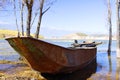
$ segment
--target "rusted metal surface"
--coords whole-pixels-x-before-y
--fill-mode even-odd
[[[41,72],[42,73],[54,73],[67,72],[71,72],[76,70],[82,68],[92,61],[96,56],[96,49],[95,47],[81,48],[66,48],[56,45],[40,40],[28,37],[19,37],[21,38],[16,37],[14,38],[8,38],[6,39],[9,43],[17,52],[25,57],[31,65],[33,69],[34,69]]]

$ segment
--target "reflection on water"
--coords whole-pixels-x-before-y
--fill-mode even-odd
[[[101,70],[99,70],[88,79],[89,80],[89,79],[92,80],[97,80],[95,79],[100,80],[119,80],[120,78],[119,74],[120,75],[119,73],[120,71],[116,70],[120,67],[117,67],[117,65],[120,65],[119,61],[118,63],[115,63],[119,60],[117,59],[116,58],[116,54],[117,53],[113,52],[112,51],[111,56],[107,56],[109,55],[106,53],[98,53],[97,56],[97,69],[99,65],[100,67],[101,65],[100,69]]]
[[[116,80],[120,80],[120,59],[117,59],[117,63],[116,72]]]
[[[3,40],[0,40],[0,60],[7,60],[14,61],[19,60],[17,59],[21,56],[17,54],[15,50],[12,49],[14,48],[11,48],[7,41]]]
[[[120,59],[116,59],[116,54],[117,53],[113,52],[112,51],[111,56],[107,56],[109,55],[106,53],[98,53],[97,56],[96,60],[95,60],[90,64],[86,67],[81,70],[75,72],[70,74],[62,74],[54,75],[46,74],[42,74],[42,76],[43,76],[48,80],[120,80]]]
[[[0,64],[0,71],[6,70],[11,68],[9,67],[12,67],[12,64]]]
[[[89,65],[82,69],[78,71],[72,72],[74,73],[64,74],[59,74],[55,75],[47,74],[42,74],[42,76],[43,76],[48,80],[85,80],[91,76],[92,74],[96,72],[97,66],[96,59],[92,61]]]
[[[20,56],[16,54],[12,55],[8,54],[10,55],[0,55],[0,60],[6,60],[11,61],[15,61],[19,60]]]

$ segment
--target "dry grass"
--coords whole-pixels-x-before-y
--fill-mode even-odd
[[[41,76],[39,72],[35,71],[30,67],[27,65],[29,64],[27,64],[23,61],[8,61],[2,60],[1,59],[0,64],[11,64],[12,65],[9,69],[1,70],[0,71],[0,80],[47,80]]]
[[[17,36],[18,32],[13,30],[0,30],[0,38],[10,37]],[[38,37],[43,39],[44,37],[40,35],[40,36]],[[31,34],[31,36],[34,36],[34,34]],[[21,36],[21,33],[20,34]]]
[[[4,38],[6,36],[17,36],[17,31],[9,30],[0,30],[0,38]]]
[[[14,74],[10,74],[0,73],[0,80],[47,80],[41,76],[40,73],[32,70],[27,70],[25,71],[21,71],[18,73]]]

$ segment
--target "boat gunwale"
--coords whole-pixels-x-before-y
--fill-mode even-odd
[[[26,39],[24,38],[28,39],[27,38],[35,40],[45,42],[43,43],[47,43],[51,45],[63,48],[69,50],[73,50],[86,49],[95,49],[97,47],[65,47],[55,44],[45,41],[41,39],[37,39],[32,37],[8,37],[6,38],[5,39],[5,40],[14,39],[21,38],[22,39]]]

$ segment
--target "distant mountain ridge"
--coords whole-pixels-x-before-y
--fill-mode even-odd
[[[61,37],[63,39],[80,39],[78,38],[89,36],[87,34],[83,33],[71,33],[73,34],[69,34]]]
[[[91,40],[89,39],[94,40],[108,40],[109,38],[110,37],[106,34],[94,34],[88,35],[84,33],[72,33],[74,34],[69,34],[61,37],[61,39],[87,39]],[[113,40],[117,39],[115,38],[117,37],[113,36]]]

